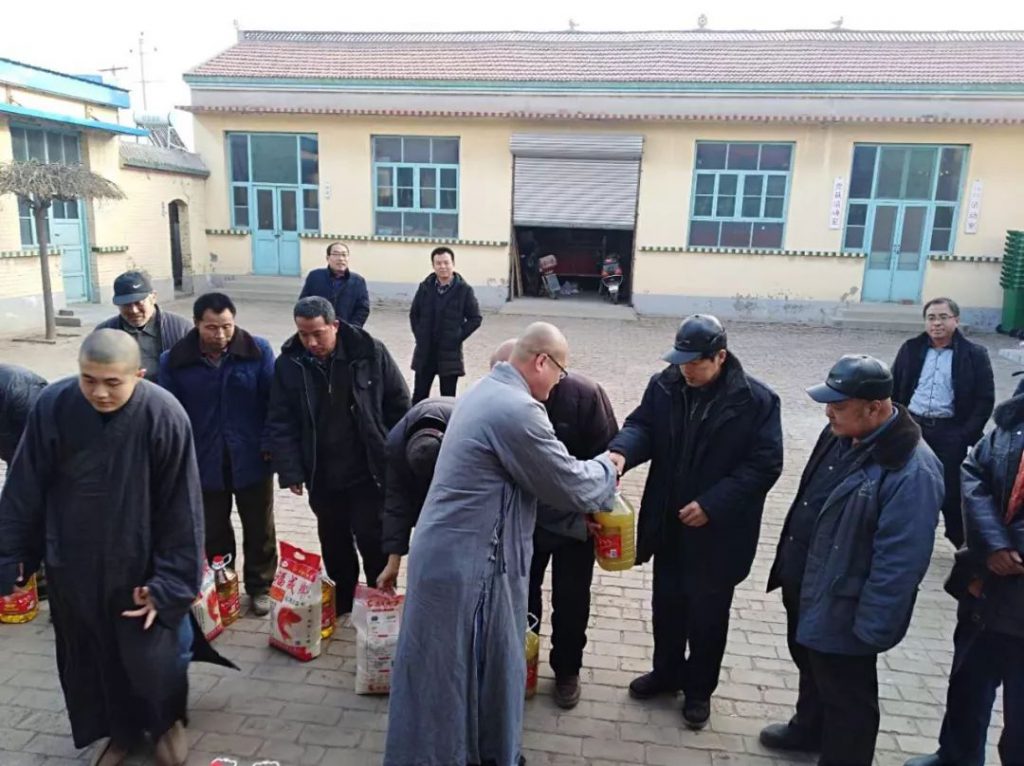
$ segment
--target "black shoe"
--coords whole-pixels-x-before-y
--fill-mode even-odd
[[[809,737],[803,732],[787,723],[785,724],[772,724],[762,729],[759,738],[760,743],[768,749],[786,751],[814,753],[820,751],[820,742],[816,739]]]
[[[696,731],[705,728],[709,721],[711,709],[710,706],[710,700],[694,699],[687,698],[684,702],[682,713],[687,726],[689,728]]]
[[[905,766],[956,766],[953,764],[942,760],[938,753],[929,755],[919,756],[906,761]]]
[[[556,705],[563,709],[571,709],[577,706],[580,699],[581,691],[580,683],[578,675],[568,676],[556,677],[553,694]]]
[[[679,685],[668,682],[653,672],[651,672],[634,679],[629,685],[629,693],[633,698],[640,699],[647,699],[666,694],[674,694],[679,691]]]

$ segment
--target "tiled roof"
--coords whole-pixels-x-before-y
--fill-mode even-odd
[[[361,117],[481,119],[504,119],[559,122],[589,120],[634,122],[639,121],[677,122],[694,121],[717,121],[763,123],[779,122],[786,123],[843,123],[912,124],[1018,125],[1024,123],[1024,117],[1011,116],[999,117],[984,116],[910,115],[903,116],[858,114],[838,115],[823,110],[817,113],[793,114],[766,114],[754,115],[722,112],[718,113],[683,113],[663,114],[646,112],[618,113],[607,111],[582,112],[565,110],[549,111],[442,109],[416,109],[301,107],[267,105],[257,106],[212,106],[180,105],[175,109],[196,114],[245,114],[256,115],[277,114],[336,115]]]
[[[527,32],[377,33],[244,31],[237,44],[188,72],[188,78],[261,78],[418,81],[476,81],[806,85],[963,85],[1024,85],[1024,32],[878,32],[837,30],[833,31]]]
[[[209,176],[209,171],[198,154],[171,148],[161,147],[142,143],[122,142],[119,148],[121,161],[124,166],[129,167],[205,177]]]

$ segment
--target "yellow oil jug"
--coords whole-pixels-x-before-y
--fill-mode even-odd
[[[27,584],[23,589],[4,598],[0,598],[0,623],[9,624],[18,624],[30,622],[38,615],[38,598],[36,582],[36,576],[32,575]]]
[[[333,635],[335,631],[337,618],[336,599],[336,586],[333,580],[327,577],[324,569],[321,574],[322,578],[321,595],[322,614],[321,617],[321,635],[322,639],[326,639]]]
[[[539,665],[540,638],[538,633],[539,625],[539,620],[534,614],[528,614],[528,627],[526,635],[525,644],[527,674],[525,695],[527,699],[532,698],[535,694],[537,689]]]
[[[622,571],[630,569],[635,564],[635,512],[631,504],[620,492],[616,491],[611,509],[593,514],[601,529],[595,536],[595,550],[597,562],[601,568],[610,571]]]

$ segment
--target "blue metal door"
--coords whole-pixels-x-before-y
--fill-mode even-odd
[[[253,273],[260,275],[277,275],[298,276],[300,272],[300,245],[298,219],[298,192],[296,188],[258,187],[254,188],[255,202],[255,226],[253,232]]]
[[[298,234],[298,191],[293,188],[278,188],[277,193],[277,208],[279,212],[278,263],[278,274],[288,276],[300,276],[300,242]]]
[[[925,235],[931,210],[928,205],[900,203],[878,203],[873,205],[870,218],[870,229],[863,295],[863,300],[877,302],[917,302],[920,298],[926,259]]]
[[[61,249],[61,266],[65,298],[68,303],[82,302],[89,300],[89,276],[82,222],[79,213],[81,207],[78,201],[73,200],[65,202],[59,201],[53,203],[50,212],[50,225],[52,247]]]
[[[278,240],[280,236],[278,231],[275,190],[271,187],[256,187],[254,191],[255,201],[255,226],[253,234],[253,246],[254,250],[253,273],[259,275],[278,275]]]

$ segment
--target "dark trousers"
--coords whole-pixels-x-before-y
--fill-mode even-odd
[[[328,575],[337,585],[337,613],[341,615],[351,611],[355,588],[359,580],[359,557],[362,556],[362,568],[368,585],[375,587],[377,579],[387,563],[387,557],[382,551],[381,514],[384,496],[372,481],[367,481],[343,490],[316,489],[310,494],[309,503],[316,517],[324,564]]]
[[[880,719],[878,698],[877,655],[845,655],[821,653],[800,645],[795,639],[799,615],[799,590],[783,588],[783,600],[787,615],[787,636],[791,655],[800,672],[799,689],[795,715],[789,725],[800,731],[810,743],[820,743],[819,766],[872,766]]]
[[[583,541],[539,531],[535,536],[529,583],[529,612],[542,621],[542,585],[548,564],[552,561],[552,584],[551,649],[549,663],[557,678],[579,675],[587,640],[586,631],[589,619],[594,561],[594,549],[592,540]]]
[[[653,670],[657,676],[680,689],[691,700],[709,700],[717,687],[727,638],[731,605],[735,588],[693,582],[686,576],[678,552],[655,554],[652,603],[654,647]]]
[[[232,501],[237,508],[242,527],[244,562],[243,579],[246,591],[251,597],[267,593],[273,580],[277,564],[277,549],[273,509],[274,490],[272,477],[260,483],[237,490],[203,491],[203,500],[205,523],[205,549],[208,560],[212,562],[214,555],[230,556],[233,563],[236,559],[236,543],[231,519]]]
[[[1024,764],[1024,638],[980,630],[970,623],[958,622],[954,636],[954,657],[947,695],[947,707],[939,738],[940,747],[939,754],[943,762],[963,766],[984,766],[986,738],[997,688],[1002,684],[1004,728],[998,746],[1001,761],[1004,766]]]
[[[963,438],[961,428],[951,419],[914,418],[921,424],[923,438],[939,459],[943,467],[945,496],[942,507],[946,537],[958,548],[962,546],[964,538],[961,504],[960,468],[965,459],[968,447]]]
[[[458,375],[438,375],[436,359],[428,358],[420,368],[414,370],[414,390],[412,398],[412,405],[429,397],[435,376],[439,377],[440,396],[455,396],[458,379]]]

